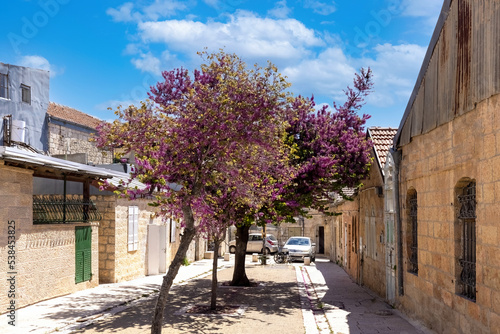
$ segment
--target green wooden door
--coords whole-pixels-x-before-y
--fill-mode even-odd
[[[78,283],[90,280],[92,275],[91,270],[91,260],[92,242],[91,238],[92,234],[91,226],[83,226],[81,227],[75,227],[75,240],[76,238],[75,247],[75,283]]]

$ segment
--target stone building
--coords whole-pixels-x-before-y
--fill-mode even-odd
[[[99,168],[62,160],[12,147],[0,146],[0,198],[3,206],[0,212],[0,229],[5,232],[0,234],[0,257],[4,259],[0,276],[0,289],[6,292],[0,295],[0,308],[3,313],[9,311],[7,307],[13,304],[17,308],[50,298],[97,286],[99,274],[98,259],[98,235],[100,214],[95,205],[90,200],[90,182],[112,176]],[[37,183],[45,181],[57,181],[64,191],[70,185],[80,190],[75,195],[66,196],[59,192],[51,193],[49,189],[45,189],[45,194],[38,193]]]
[[[476,1],[466,0],[446,0],[411,97],[394,141],[394,178],[398,195],[394,204],[397,232],[398,255],[397,286],[397,305],[408,314],[421,320],[429,327],[440,333],[500,333],[500,132],[500,2],[495,0]]]
[[[91,137],[96,131],[97,127],[102,121],[90,115],[69,107],[50,102],[47,111],[48,135],[48,144],[50,155],[64,159],[75,161],[82,163],[96,165],[113,163],[113,152],[109,152],[105,150],[99,149],[90,141]]]
[[[99,226],[99,283],[113,283],[130,280],[148,275],[154,275],[165,273],[177,250],[180,240],[181,229],[178,223],[171,219],[162,219],[156,215],[156,209],[148,205],[149,199],[143,198],[132,201],[116,196],[112,191],[100,191],[92,188],[91,197],[102,216]],[[119,181],[127,178],[128,174],[111,171],[114,175],[109,182],[118,186]],[[141,186],[137,181],[134,185]]]
[[[341,214],[330,218],[324,218],[326,224],[332,220],[331,228],[325,227],[331,237],[329,256],[331,260],[344,267],[346,271],[356,282],[369,288],[381,296],[386,297],[387,264],[386,247],[389,247],[387,231],[384,220],[384,169],[388,155],[396,130],[392,128],[370,127],[367,132],[367,136],[373,143],[371,154],[373,159],[368,178],[362,181],[362,186],[357,189],[351,189],[346,192],[353,200],[347,200],[340,198],[332,204],[332,211]]]
[[[98,223],[100,216],[95,206],[90,200],[90,183],[96,180],[111,177],[106,172],[98,168],[54,158],[42,153],[48,149],[46,113],[49,102],[49,73],[45,71],[0,63],[0,113],[3,117],[3,144],[0,148],[0,197],[2,204],[0,228],[4,231],[0,235],[0,255],[4,260],[0,276],[0,288],[7,293],[0,295],[0,307],[5,313],[9,304],[17,308],[46,299],[92,287],[98,285]],[[47,180],[58,183],[58,189],[44,189],[43,193],[38,192],[38,184]],[[68,187],[75,187],[75,194],[70,197],[65,196]]]
[[[100,283],[112,283],[124,281],[155,274],[165,273],[179,246],[181,229],[178,223],[170,219],[163,221],[156,216],[156,209],[148,205],[149,199],[143,198],[131,201],[119,197],[111,191],[100,191],[95,187],[91,187],[91,193],[96,205],[103,214],[99,230],[99,277]],[[114,176],[108,181],[118,187],[120,180],[127,182],[131,165],[118,163],[113,165],[113,152],[98,149],[90,139],[101,121],[96,118],[75,109],[66,106],[62,106],[51,102],[47,111],[49,131],[49,146],[51,154],[61,158],[89,164],[96,164]],[[198,238],[193,243],[188,252],[187,257],[191,262],[202,258],[206,248],[206,244],[202,238]],[[142,187],[145,186],[135,181],[132,186]]]

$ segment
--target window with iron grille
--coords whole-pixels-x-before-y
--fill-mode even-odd
[[[418,274],[418,215],[417,192],[413,191],[409,193],[408,204],[408,208],[409,206],[408,215],[409,238],[408,243],[408,261],[409,265],[408,267],[408,271],[415,274]]]
[[[458,196],[458,202],[459,208],[458,213],[459,227],[461,231],[460,242],[461,243],[460,247],[461,253],[458,261],[460,268],[460,272],[458,280],[458,293],[464,297],[474,301],[476,300],[476,188],[475,182],[471,182],[463,188],[462,194]]]
[[[31,87],[23,84],[21,84],[22,100],[22,102],[26,103],[31,104]]]
[[[0,74],[0,97],[3,98],[7,99],[9,98],[8,79],[8,75],[6,74]]]

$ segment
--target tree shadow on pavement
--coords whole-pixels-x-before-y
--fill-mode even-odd
[[[286,271],[270,267],[247,268],[248,275],[260,283],[258,287],[247,288],[233,287],[218,287],[218,305],[242,305],[246,306],[244,314],[240,316],[229,316],[189,314],[178,315],[182,308],[195,304],[206,305],[210,304],[210,279],[200,279],[192,281],[188,284],[176,287],[171,290],[165,311],[163,324],[166,333],[255,333],[261,331],[263,327],[268,331],[286,332],[287,334],[304,333],[303,321],[295,274],[293,270]],[[154,298],[150,297],[135,303],[125,310],[107,318],[98,321],[86,328],[80,330],[75,333],[149,333],[156,300],[156,293]],[[219,283],[231,277],[232,271],[227,269],[219,272]]]

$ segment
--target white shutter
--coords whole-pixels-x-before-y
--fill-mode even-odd
[[[170,219],[170,242],[172,243],[176,242],[176,222],[172,219]]]
[[[128,251],[134,251],[138,249],[138,239],[139,241],[138,232],[138,222],[139,210],[137,206],[131,206],[127,209],[129,210],[128,215]]]

